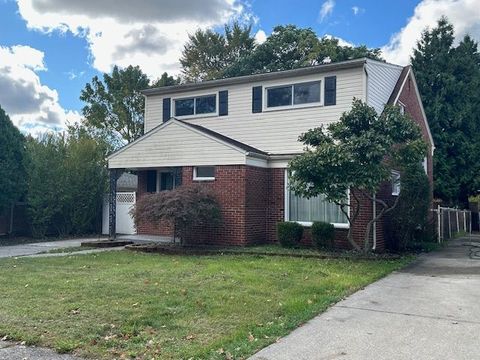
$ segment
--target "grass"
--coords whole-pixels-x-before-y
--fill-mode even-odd
[[[245,255],[189,256],[165,256],[122,251],[114,251],[94,254],[47,258],[26,258],[0,260],[0,335],[31,344],[53,347],[59,352],[73,352],[79,355],[97,359],[126,358],[149,359],[232,359],[245,358],[289,332],[342,298],[408,263],[412,258],[370,261],[362,260],[316,259]]]
[[[53,254],[58,253],[72,253],[82,251],[98,249],[98,248],[91,247],[87,246],[71,246],[73,247],[60,248],[49,250],[43,253]]]

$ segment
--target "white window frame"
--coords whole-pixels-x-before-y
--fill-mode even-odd
[[[270,111],[286,110],[291,109],[297,109],[313,107],[323,106],[324,102],[324,92],[322,89],[322,85],[324,81],[324,77],[310,80],[301,81],[293,83],[291,82],[287,83],[279,84],[263,87],[263,111],[267,112]],[[304,84],[311,83],[315,82],[319,82],[320,92],[320,101],[316,102],[307,103],[301,104],[294,104],[294,86]],[[286,87],[289,86],[292,88],[292,104],[290,105],[272,107],[268,107],[268,90],[278,88]]]
[[[289,170],[285,169],[284,174],[284,179],[285,177],[284,184],[285,184],[284,189],[284,217],[285,221],[291,222],[295,222],[305,227],[311,227],[313,224],[313,222],[307,221],[302,221],[290,220],[289,216],[290,214],[290,190],[288,186],[288,171]],[[335,228],[340,229],[349,229],[350,225],[347,219],[347,223],[331,223]],[[348,196],[348,202],[350,205],[350,189],[347,194]],[[350,207],[348,207],[348,216],[350,216]]]
[[[428,176],[428,158],[429,157],[425,156],[422,162],[422,166],[424,170],[426,175]]]
[[[392,190],[391,192],[393,196],[399,196],[401,191],[401,175],[399,171],[393,170],[392,170],[391,174],[392,178],[391,180]],[[396,183],[396,179],[398,179],[398,183]]]
[[[175,175],[171,169],[160,169],[162,170],[157,170],[157,174],[156,191],[157,193],[163,191],[169,191],[167,190],[160,190],[161,180],[161,174],[164,173],[169,173],[173,175],[173,181],[172,190],[176,188],[176,179]]]
[[[193,171],[193,180],[196,181],[213,181],[215,180],[215,176],[211,177],[201,177],[197,176],[197,171],[198,167],[212,167],[214,170],[214,175],[215,173],[215,166],[213,165],[205,165],[203,166],[194,166]]]
[[[218,116],[219,108],[219,96],[218,92],[213,92],[215,93],[198,94],[190,96],[185,96],[174,98],[172,98],[171,115],[172,116],[178,119],[198,118],[209,117],[214,117]],[[207,113],[196,114],[196,104],[197,98],[202,97],[207,97],[209,96],[215,96],[215,101],[216,105],[215,108],[215,112]],[[194,114],[190,115],[177,116],[175,113],[175,102],[179,100],[183,100],[192,99],[193,97],[194,103]]]
[[[398,103],[399,109],[401,114],[404,115],[405,113],[406,107],[402,102],[398,101]]]

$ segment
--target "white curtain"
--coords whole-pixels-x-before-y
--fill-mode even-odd
[[[295,195],[293,191],[289,191],[289,220],[307,222],[320,221],[339,224],[348,223],[346,216],[342,212],[339,205],[326,201],[323,195],[308,199]]]

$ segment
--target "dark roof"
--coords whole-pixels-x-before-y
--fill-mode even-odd
[[[232,145],[236,147],[251,153],[255,153],[261,155],[268,155],[268,153],[256,148],[238,141],[226,136],[211,130],[202,126],[183,121],[175,118],[171,118],[170,120],[174,119],[175,120],[187,126],[197,130],[203,133],[218,139],[222,141]]]
[[[393,105],[394,102],[398,95],[401,90],[402,85],[411,67],[410,65],[403,67],[402,71],[392,92],[387,103],[387,105]]]
[[[130,173],[124,173],[118,178],[117,183],[117,191],[136,191],[138,186],[138,176]]]
[[[153,95],[170,94],[193,90],[207,89],[215,87],[261,81],[286,78],[294,76],[297,76],[313,74],[342,69],[353,68],[366,64],[367,58],[359,58],[357,59],[317,65],[288,70],[278,71],[227,78],[223,79],[211,80],[195,83],[191,83],[176,85],[153,88],[142,90],[141,93],[145,95]],[[368,60],[372,62],[376,60]]]

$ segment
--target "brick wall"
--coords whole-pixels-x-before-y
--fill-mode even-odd
[[[276,232],[277,223],[285,220],[284,198],[285,186],[285,169],[274,168],[270,169],[240,165],[236,166],[216,166],[215,181],[193,181],[193,167],[184,167],[182,171],[182,185],[197,183],[212,189],[220,205],[222,213],[222,225],[216,228],[204,227],[193,229],[187,241],[198,243],[220,245],[237,245],[242,246],[261,243],[273,243],[277,241]],[[360,203],[360,212],[353,227],[353,237],[360,244],[363,240],[365,227],[372,216],[372,202],[357,193]],[[154,224],[148,223],[140,223],[137,230],[139,234],[165,235],[172,236],[172,226],[167,223]],[[337,229],[335,243],[337,247],[347,249],[351,248],[347,240],[347,229]],[[146,172],[138,172],[139,180],[138,195],[139,199],[146,191]],[[303,244],[311,244],[310,230],[306,228]],[[378,250],[383,250],[383,238],[377,234]],[[351,201],[355,202],[353,196]]]

